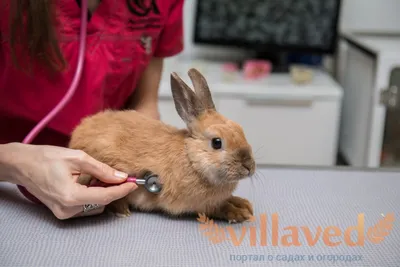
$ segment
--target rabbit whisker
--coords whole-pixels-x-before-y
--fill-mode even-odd
[[[264,147],[264,145],[260,146],[254,153],[256,155],[260,150],[260,149]]]

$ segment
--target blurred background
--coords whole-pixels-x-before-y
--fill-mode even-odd
[[[186,71],[192,67],[199,69],[208,80],[218,112],[243,125],[248,141],[252,144],[258,165],[324,166],[329,167],[341,165],[363,168],[375,168],[380,167],[393,168],[400,164],[400,134],[398,98],[397,90],[400,85],[400,15],[400,1],[394,0],[186,0],[184,11],[184,53],[167,60],[160,88],[160,111],[163,121],[179,127],[185,126],[176,113],[170,91],[169,77],[170,71],[176,71],[190,84]]]

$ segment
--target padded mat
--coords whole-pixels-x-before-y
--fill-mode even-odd
[[[200,223],[194,218],[172,218],[159,214],[134,213],[130,218],[116,218],[109,215],[65,221],[58,221],[48,211],[25,200],[11,184],[0,183],[0,266],[85,266],[138,266],[142,267],[171,266],[199,267],[204,266],[367,266],[375,267],[400,266],[400,233],[399,229],[400,177],[396,172],[371,172],[294,169],[270,169],[258,169],[257,178],[246,180],[241,183],[236,195],[248,198],[255,205],[256,221],[238,225],[217,221],[207,234],[206,223]],[[364,221],[357,222],[359,214],[364,214]],[[220,238],[212,238],[219,228]],[[278,219],[272,219],[274,213]]]

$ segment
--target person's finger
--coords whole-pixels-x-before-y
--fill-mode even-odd
[[[124,182],[128,176],[126,173],[116,170],[108,165],[96,160],[84,152],[81,151],[75,163],[80,172],[85,173],[91,175],[104,182],[110,184],[118,184]]]
[[[116,200],[124,197],[133,191],[137,189],[138,186],[134,183],[128,182],[119,185],[107,187],[88,187],[79,185],[76,190],[75,199],[75,203],[78,205],[91,204],[95,204],[106,205]]]

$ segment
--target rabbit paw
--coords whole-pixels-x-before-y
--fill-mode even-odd
[[[216,215],[220,218],[226,220],[230,223],[240,223],[246,221],[247,221],[253,218],[253,208],[251,203],[246,199],[234,196],[231,196],[221,207]]]
[[[108,206],[108,210],[113,214],[118,217],[123,218],[129,217],[131,214],[130,207],[129,209],[129,204],[125,199],[122,199],[118,200],[109,204]]]
[[[115,216],[121,218],[125,218],[130,217],[131,213],[129,210],[126,210],[122,213],[115,213]]]

